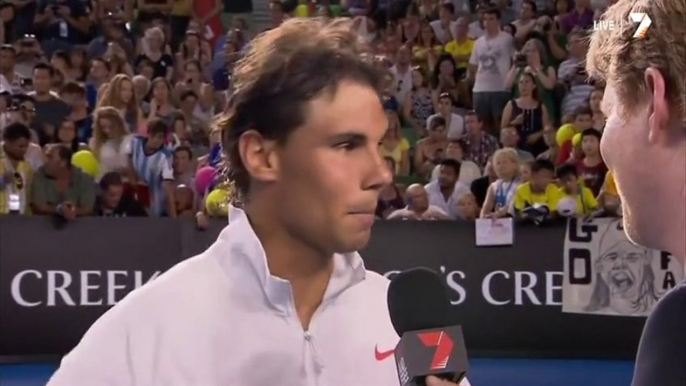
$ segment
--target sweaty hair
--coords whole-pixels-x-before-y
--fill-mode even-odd
[[[618,102],[622,107],[618,112],[620,117],[630,113],[646,99],[648,92],[644,78],[645,71],[649,66],[658,69],[664,78],[667,99],[680,116],[681,121],[686,125],[686,45],[683,40],[686,35],[686,3],[682,0],[638,0],[617,2],[605,12],[603,18],[613,22],[621,28],[598,30],[593,34],[588,52],[586,69],[591,77],[604,80],[615,88]],[[631,12],[645,13],[653,22],[643,38],[633,38],[638,24],[627,23]]]
[[[349,20],[339,19],[329,21],[320,18],[306,19],[294,18],[286,21],[277,28],[265,32],[252,41],[248,52],[236,65],[232,79],[235,90],[228,107],[228,111],[218,124],[222,132],[222,146],[227,155],[226,176],[234,189],[233,196],[245,201],[250,185],[250,176],[243,164],[238,145],[240,137],[249,130],[255,130],[267,140],[273,140],[282,145],[286,143],[291,133],[306,122],[309,102],[323,95],[333,96],[341,82],[349,81],[368,86],[381,95],[385,75],[369,60],[362,56],[364,48],[358,41],[356,34],[350,30]]]

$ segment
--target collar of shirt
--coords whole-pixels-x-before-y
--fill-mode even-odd
[[[233,260],[237,258],[244,261],[251,267],[252,271],[242,273],[249,275],[258,282],[263,290],[270,305],[280,312],[286,314],[290,313],[295,309],[292,305],[292,292],[290,282],[272,275],[269,271],[266,254],[261,243],[250,224],[248,217],[243,210],[230,206],[229,213],[230,223],[221,233],[218,239],[227,247],[228,254],[233,258],[220,260],[222,267],[227,273],[235,271]],[[333,271],[323,298],[324,303],[364,280],[366,276],[366,270],[360,255],[356,252],[342,254],[335,254]]]

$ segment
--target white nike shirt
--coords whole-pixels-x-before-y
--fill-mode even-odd
[[[230,224],[223,230],[215,243],[204,253],[180,263],[152,282],[132,292],[95,322],[78,345],[64,359],[47,386],[269,386],[273,385],[296,386],[397,386],[399,382],[392,355],[386,354],[395,347],[399,339],[391,324],[386,299],[388,280],[379,274],[366,270],[358,253],[335,255],[333,272],[321,305],[313,317],[308,332],[303,330],[295,310],[289,282],[271,275],[267,266],[265,253],[244,212],[232,207]]]

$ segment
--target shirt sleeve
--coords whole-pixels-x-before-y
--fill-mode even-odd
[[[94,207],[96,197],[95,188],[95,182],[89,177],[83,174],[81,181],[79,200],[78,207],[81,208],[90,208]]]

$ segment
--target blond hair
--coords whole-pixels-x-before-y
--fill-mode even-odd
[[[686,62],[686,3],[682,0],[642,0],[632,1],[622,0],[611,6],[603,15],[603,19],[614,22],[619,28],[597,30],[592,36],[587,57],[587,70],[590,76],[607,81],[616,91],[618,101],[622,106],[620,117],[632,111],[644,101],[648,92],[644,79],[645,70],[650,67],[658,69],[665,79],[666,96],[671,105],[681,114],[680,118],[686,126],[686,84],[685,80]],[[643,38],[633,38],[638,25],[629,21],[630,14],[636,12],[645,13],[653,22]]]
[[[98,107],[94,113],[93,128],[93,134],[90,145],[90,148],[95,157],[99,159],[99,154],[103,144],[110,138],[114,141],[117,151],[128,131],[126,125],[119,111],[113,107]],[[107,119],[112,123],[113,127],[112,137],[111,138],[107,136],[102,128],[101,121],[103,119]]]
[[[127,115],[131,116],[134,120],[134,128],[137,127],[142,118],[142,114],[138,104],[132,79],[127,74],[117,74],[107,83],[107,87],[103,90],[101,87],[102,96],[100,96],[97,105],[98,108],[103,107],[113,107],[118,109],[125,108]],[[126,106],[121,98],[121,90],[123,82],[129,82],[131,85],[133,93],[131,98]]]
[[[500,158],[505,158],[510,160],[518,164],[520,163],[520,159],[518,154],[516,150],[512,148],[504,148],[497,150],[493,155],[493,162]]]

